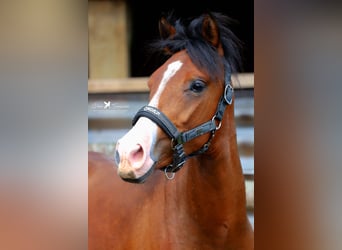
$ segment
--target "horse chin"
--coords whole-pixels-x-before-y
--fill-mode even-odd
[[[121,176],[119,172],[119,175],[123,180],[127,182],[141,184],[145,182],[147,178],[151,175],[154,169],[153,165],[145,174],[137,178],[135,178],[127,177],[127,175]]]
[[[148,177],[153,173],[155,167],[155,163],[154,163],[152,164],[151,164],[147,171],[143,172],[137,172],[135,171],[131,168],[124,167],[120,164],[118,168],[117,172],[121,179],[127,182],[140,184],[145,182]]]

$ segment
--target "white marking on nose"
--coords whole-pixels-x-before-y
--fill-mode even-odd
[[[163,77],[160,83],[156,92],[152,98],[149,104],[150,106],[157,107],[159,102],[159,99],[165,88],[167,84],[171,77],[175,75],[176,73],[180,68],[183,64],[181,61],[176,61],[169,64],[166,71],[164,72]]]

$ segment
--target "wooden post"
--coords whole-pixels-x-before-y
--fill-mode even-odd
[[[128,24],[127,5],[125,0],[115,0],[111,1],[88,1],[88,18],[89,40],[89,79],[110,78],[122,78],[129,77],[129,52],[128,29]]]

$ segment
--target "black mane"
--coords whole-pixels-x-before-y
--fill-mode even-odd
[[[219,77],[222,67],[217,67],[222,64],[229,65],[232,73],[237,72],[242,66],[240,53],[241,45],[240,41],[228,27],[231,19],[223,14],[215,12],[210,12],[209,14],[216,22],[219,28],[220,38],[224,53],[224,62],[214,47],[203,39],[202,35],[202,24],[204,15],[192,19],[184,20],[175,18],[172,13],[165,18],[176,28],[176,33],[172,38],[156,40],[150,44],[151,51],[159,54],[167,51],[168,53],[166,58],[179,51],[185,49],[189,55],[192,61],[197,67],[206,72],[215,79]]]

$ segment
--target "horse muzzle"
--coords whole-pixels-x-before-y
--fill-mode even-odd
[[[115,160],[118,167],[117,172],[120,177],[124,180],[130,182],[136,183],[140,183],[144,182],[149,175],[153,172],[154,166],[154,161],[151,156],[151,149],[154,142],[157,128],[155,124],[147,119],[142,117],[137,123],[128,133],[117,142],[115,154]]]

